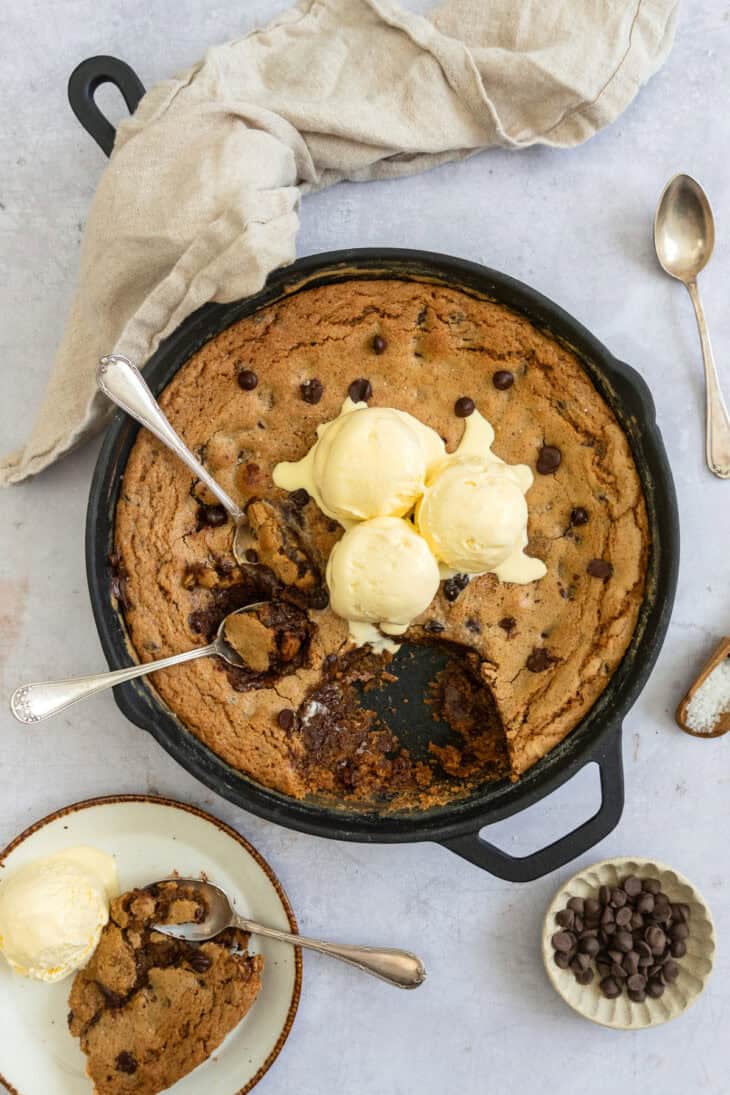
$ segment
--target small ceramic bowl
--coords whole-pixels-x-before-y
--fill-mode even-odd
[[[542,954],[548,977],[554,988],[571,1008],[592,1022],[618,1030],[637,1030],[665,1023],[683,1013],[702,993],[712,970],[716,947],[715,929],[710,911],[701,895],[684,876],[663,864],[647,859],[627,857],[602,861],[578,873],[562,886],[548,907],[543,925]],[[629,874],[641,878],[656,877],[672,903],[685,903],[690,906],[689,935],[686,955],[678,960],[680,974],[659,999],[647,998],[643,1004],[633,1003],[625,993],[615,999],[606,999],[601,992],[597,977],[587,986],[580,985],[570,970],[562,970],[555,964],[551,937],[559,929],[555,920],[556,913],[565,906],[569,898],[596,896],[600,885],[614,887]]]

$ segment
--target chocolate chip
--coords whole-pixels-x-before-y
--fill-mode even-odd
[[[310,498],[308,491],[304,488],[298,488],[290,493],[289,497],[292,503],[298,508],[302,508],[309,502]]]
[[[581,526],[588,523],[589,515],[586,509],[582,507],[576,507],[572,509],[570,516],[570,522],[572,526]]]
[[[277,715],[277,723],[283,730],[288,731],[292,730],[295,724],[296,718],[295,712],[290,708],[284,708],[279,711]]]
[[[586,917],[591,919],[598,918],[601,910],[600,902],[594,898],[586,898],[584,909]]]
[[[631,924],[633,913],[629,906],[624,906],[618,909],[615,916],[616,923],[621,927],[627,927]]]
[[[562,456],[560,449],[554,446],[544,445],[540,450],[536,464],[536,470],[541,474],[545,475],[550,474],[557,470],[561,462]]]
[[[644,989],[638,990],[628,989],[628,995],[632,1002],[637,1003],[643,1003],[646,998],[646,993]]]
[[[329,591],[324,587],[320,587],[312,592],[308,598],[308,603],[311,608],[317,610],[323,610],[329,605]]]
[[[436,634],[443,632],[445,629],[445,625],[436,620],[431,619],[425,622],[423,626],[424,631],[429,633]]]
[[[604,906],[608,904],[610,900],[611,894],[609,887],[603,885],[599,888],[599,892],[598,899],[600,904]]]
[[[204,973],[212,966],[212,959],[200,950],[194,950],[188,957],[188,961],[193,970],[198,973]]]
[[[669,930],[669,934],[672,940],[678,941],[685,941],[689,934],[689,930],[687,924],[681,922],[677,923],[673,923]]]
[[[661,892],[661,884],[657,878],[648,878],[643,880],[643,888],[644,892],[649,893],[655,896]]]
[[[373,393],[372,386],[369,380],[365,378],[358,378],[349,384],[348,393],[353,402],[366,402],[371,398]]]
[[[630,976],[637,973],[639,968],[639,956],[637,952],[632,949],[625,954],[622,962],[622,966]]]
[[[481,626],[478,620],[472,618],[468,618],[465,622],[465,627],[470,631],[475,634],[481,634]]]
[[[241,388],[246,391],[250,391],[256,388],[258,384],[258,377],[256,373],[249,368],[238,373],[238,383]]]
[[[618,909],[626,905],[627,899],[627,895],[619,886],[611,890],[611,905],[614,909]]]
[[[600,989],[604,996],[609,999],[615,999],[621,995],[622,991],[617,981],[610,977],[606,977],[600,983]]]
[[[199,506],[197,512],[197,524],[199,529],[205,526],[215,527],[219,527],[225,524],[228,519],[228,514],[223,506],[215,504]]]
[[[456,400],[454,407],[454,413],[458,416],[456,417],[465,418],[471,416],[475,410],[475,401],[469,397],[463,396]]]
[[[380,355],[384,353],[387,347],[387,340],[380,335],[374,335],[372,342],[372,348],[376,355]]]
[[[332,676],[338,667],[339,660],[337,654],[331,653],[325,656],[322,662],[322,668],[325,675]]]
[[[682,940],[673,940],[670,947],[670,951],[673,958],[681,958],[685,956],[687,952],[687,944]]]
[[[566,969],[569,967],[571,960],[569,953],[564,953],[558,951],[554,953],[554,961],[557,966],[562,969]]]
[[[666,935],[660,927],[654,926],[647,929],[645,935],[645,940],[654,955],[661,955],[666,945]]]
[[[576,953],[571,961],[570,966],[574,973],[577,973],[589,968],[591,961],[589,956],[584,953]]]
[[[611,563],[605,560],[594,558],[589,563],[586,569],[588,574],[596,578],[605,580],[611,577],[613,573],[613,567]]]
[[[636,950],[639,956],[639,960],[640,964],[651,963],[652,959],[652,954],[650,946],[643,940],[639,940],[635,945]]]
[[[600,945],[596,937],[589,936],[578,941],[579,951],[593,957],[599,953]]]
[[[451,578],[444,582],[443,592],[446,599],[450,602],[454,602],[462,591],[468,586],[470,580],[467,574],[460,573],[455,575]]]
[[[510,616],[506,616],[501,619],[498,626],[509,634],[516,628],[516,619]]]
[[[575,980],[582,985],[589,985],[593,980],[594,976],[593,969],[587,968],[583,970],[575,973]]]
[[[633,938],[630,932],[622,931],[617,931],[614,936],[614,946],[623,953],[626,953],[632,949],[633,945]]]
[[[545,671],[554,663],[554,659],[546,648],[535,648],[526,659],[526,666],[529,671],[536,673]]]
[[[656,979],[653,979],[648,982],[646,991],[649,996],[654,999],[660,998],[665,993],[665,987],[662,982]]]
[[[631,897],[637,897],[642,891],[642,882],[637,876],[629,876],[622,882],[623,890]]]
[[[562,931],[553,934],[551,938],[551,942],[554,950],[562,953],[566,953],[572,950],[576,943],[576,937],[570,932],[566,931]]]
[[[512,387],[514,381],[514,377],[513,373],[507,370],[499,370],[493,374],[493,384],[496,389],[504,391]]]
[[[117,1071],[131,1075],[136,1073],[138,1065],[134,1056],[128,1051],[121,1051],[117,1057],[115,1063],[115,1067]]]
[[[247,548],[245,552],[245,559],[249,562],[253,564],[257,563],[259,558],[258,553],[255,549],[251,548]]]
[[[302,400],[306,403],[313,405],[317,404],[321,399],[324,391],[324,387],[322,383],[319,379],[314,378],[300,384],[300,392]]]
[[[582,916],[584,911],[584,900],[579,897],[571,897],[567,903],[567,908]]]
[[[665,983],[672,982],[678,978],[679,974],[679,967],[677,963],[671,959],[664,962],[662,974]]]
[[[569,909],[562,909],[556,915],[556,920],[557,924],[566,929],[572,929],[575,921],[575,913]]]
[[[637,911],[643,914],[651,914],[654,909],[654,896],[650,893],[643,893],[637,898],[636,907]]]

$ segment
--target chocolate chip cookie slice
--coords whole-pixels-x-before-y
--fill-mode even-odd
[[[110,919],[89,964],[75,976],[70,993],[68,1023],[87,1058],[87,1070],[97,1095],[157,1095],[206,1060],[251,1008],[260,989],[263,958],[247,954],[248,933],[231,929],[199,947],[162,935],[150,927],[157,922],[185,922],[205,915],[194,890],[181,896],[179,886],[162,884],[147,890],[133,890],[112,901]]]

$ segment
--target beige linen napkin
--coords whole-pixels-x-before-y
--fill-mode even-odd
[[[449,0],[425,19],[384,0],[304,0],[269,26],[209,51],[197,66],[147,92],[134,115],[119,127],[114,150],[93,202],[82,247],[77,294],[38,418],[27,446],[0,463],[0,484],[14,483],[35,474],[87,437],[104,419],[110,407],[95,390],[96,359],[114,349],[143,364],[161,340],[195,309],[209,301],[230,301],[259,291],[270,271],[294,259],[300,195],[343,179],[364,180],[408,175],[495,145],[516,150],[538,142],[561,147],[575,146],[615,119],[667,56],[674,31],[678,0]]]

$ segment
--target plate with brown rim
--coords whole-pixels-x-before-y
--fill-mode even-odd
[[[277,928],[297,933],[297,924],[290,903],[274,872],[258,851],[232,828],[195,807],[163,798],[129,795],[88,800],[68,806],[33,824],[0,852],[0,879],[28,861],[83,843],[115,855],[121,890],[143,885],[177,872],[184,877],[198,877],[202,872],[231,895],[238,912]],[[14,1095],[90,1095],[93,1087],[85,1072],[85,1058],[66,1024],[71,978],[49,985],[15,975],[0,957],[0,1082]],[[208,1060],[169,1089],[177,1095],[195,1095],[206,1087],[221,1095],[245,1095],[259,1082],[281,1051],[293,1023],[301,990],[302,968],[300,951],[288,945],[251,937],[250,950],[266,958],[261,991],[252,1009]]]

